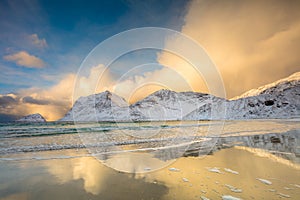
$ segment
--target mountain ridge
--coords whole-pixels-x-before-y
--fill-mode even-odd
[[[38,113],[34,113],[36,114],[32,114],[24,116],[17,120],[14,121],[18,122],[46,122],[45,118],[40,114]]]
[[[269,89],[275,86],[279,86],[283,85],[283,84],[288,82],[292,84],[300,81],[300,72],[296,72],[285,78],[280,79],[276,81],[259,87],[255,89],[252,89],[238,96],[232,98],[229,100],[234,100],[238,99],[252,96],[256,96],[262,93],[267,91]]]
[[[208,94],[195,92],[177,92],[165,89],[159,90],[149,95],[143,99],[130,105],[121,97],[108,91],[97,94],[93,94],[86,97],[80,97],[74,104],[70,111],[59,121],[117,121],[170,120],[204,120],[235,119],[251,119],[274,118],[291,118],[300,116],[300,72],[298,72],[284,79],[281,79],[275,82],[249,91],[243,94],[238,98],[228,100]]]

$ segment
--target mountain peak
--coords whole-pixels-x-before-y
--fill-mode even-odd
[[[291,88],[297,86],[297,85],[300,86],[300,72],[297,72],[287,77],[274,82],[260,87],[256,89],[252,89],[246,92],[239,96],[237,96],[231,99],[231,100],[235,100],[248,97],[255,96],[262,94],[272,93],[274,91],[272,90],[281,91],[286,90],[289,88]]]
[[[293,74],[288,77],[287,78],[287,79],[294,80],[300,80],[300,72],[297,72]]]
[[[34,113],[36,114],[31,114],[23,117],[15,121],[20,122],[46,122],[46,121],[42,115],[38,113]]]
[[[112,114],[118,110],[123,110],[128,108],[128,103],[121,97],[107,90],[105,91],[97,94],[93,94],[85,97],[81,97],[76,101],[71,109],[61,120],[62,121],[71,121],[75,120],[90,121],[96,121],[100,120],[104,121],[107,120],[112,121],[115,117],[117,117]]]
[[[113,95],[116,95],[117,97],[117,95],[110,92],[111,91],[106,90],[106,91],[99,93],[91,95],[89,96],[93,98],[98,97],[104,98],[108,100],[111,100]]]
[[[177,92],[171,90],[165,89],[162,89],[158,90],[154,92],[147,96],[159,96],[163,94],[168,95],[166,94],[177,93]]]
[[[108,90],[105,90],[105,91],[101,93],[108,95],[112,95],[113,93]]]

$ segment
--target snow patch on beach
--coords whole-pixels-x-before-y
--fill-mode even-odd
[[[210,199],[204,196],[200,196],[201,200],[210,200]]]
[[[229,195],[223,195],[222,198],[222,200],[241,200],[243,199],[239,198]]]
[[[291,198],[291,196],[286,194],[280,193],[277,194],[281,197],[287,198]]]
[[[221,175],[221,172],[219,168],[215,167],[211,168],[207,168],[208,170],[208,171],[216,173],[220,173]]]
[[[233,192],[237,193],[241,193],[242,191],[242,189],[237,188],[228,184],[225,184],[225,186],[231,190]]]
[[[180,169],[172,167],[173,168],[169,168],[169,171],[175,172],[179,172],[180,170]]]
[[[271,185],[273,183],[271,181],[264,179],[258,178],[256,179],[263,183],[267,185]]]
[[[232,170],[228,168],[224,168],[225,171],[230,173],[238,175],[239,173],[239,172]]]
[[[186,178],[182,178],[182,179],[184,182],[188,182],[190,181]]]

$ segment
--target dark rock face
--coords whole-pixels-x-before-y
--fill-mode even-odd
[[[274,101],[272,100],[267,100],[263,103],[267,106],[271,106],[274,105]]]
[[[271,136],[270,139],[271,143],[281,143],[281,142],[280,138],[275,136]]]

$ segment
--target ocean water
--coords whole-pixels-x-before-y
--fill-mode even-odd
[[[221,199],[230,196],[243,199],[300,199],[300,124],[298,119],[292,120],[265,120],[231,121],[144,122],[134,123],[82,123],[78,124],[61,122],[45,123],[12,123],[0,124],[0,199],[202,199]]]
[[[142,152],[157,151],[160,149],[172,149],[172,147],[183,146],[184,150],[177,156],[187,155],[195,149],[200,153],[205,154],[210,152],[199,152],[200,150],[214,151],[215,148],[223,148],[235,145],[241,145],[270,150],[294,153],[299,155],[299,136],[300,124],[298,120],[253,120],[249,121],[188,121],[154,122],[120,123],[108,123],[104,122],[94,123],[81,123],[75,124],[71,122],[26,123],[4,123],[0,124],[0,153],[1,159],[4,159],[12,154],[19,155],[26,158],[25,153],[28,153],[29,158],[34,158],[34,153],[46,151],[53,151],[71,149],[88,149],[93,155],[114,152]],[[282,136],[290,137],[288,139],[282,137]],[[204,149],[206,144],[208,149]],[[203,149],[198,149],[200,145]]]

